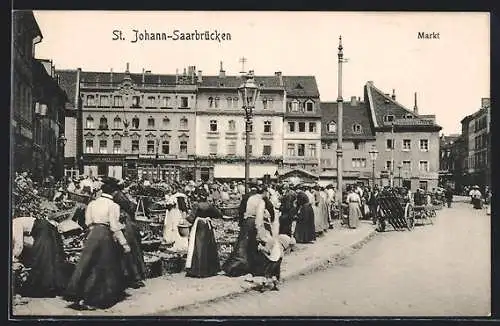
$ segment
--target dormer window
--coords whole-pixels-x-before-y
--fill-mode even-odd
[[[336,133],[337,131],[337,127],[335,122],[333,121],[332,121],[328,123],[327,128],[328,132],[331,133]]]
[[[299,83],[298,83],[295,88],[298,89],[303,89],[304,87]]]
[[[406,119],[413,119],[413,116],[410,114],[408,114],[403,117]]]
[[[299,107],[299,103],[295,98],[291,103],[291,111],[294,112],[298,112]]]
[[[313,112],[314,110],[314,103],[311,101],[309,101],[305,103],[305,107],[307,112]]]
[[[356,123],[352,126],[353,133],[358,134],[362,132],[362,126],[360,124]]]
[[[384,118],[384,122],[393,122],[394,120],[394,115],[385,115]]]

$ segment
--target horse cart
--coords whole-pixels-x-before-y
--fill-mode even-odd
[[[399,231],[406,230],[413,230],[415,223],[415,215],[414,206],[409,202],[393,194],[389,194],[385,195],[378,196],[377,221],[377,230],[381,232],[385,231],[387,224],[391,225],[394,229]]]

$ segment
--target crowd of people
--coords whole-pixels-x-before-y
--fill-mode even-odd
[[[60,184],[53,197],[54,201],[65,200],[70,193],[88,196],[90,200],[75,218],[88,234],[79,260],[71,275],[65,275],[64,249],[57,225],[52,222],[34,217],[14,217],[14,264],[27,264],[31,267],[28,296],[49,297],[60,295],[70,302],[73,309],[93,309],[110,307],[124,298],[126,289],[143,287],[146,276],[146,268],[141,243],[141,237],[136,221],[137,202],[133,195],[134,191],[154,187],[163,189],[165,210],[163,242],[178,250],[186,250],[186,276],[202,278],[218,275],[233,277],[248,275],[261,278],[262,289],[278,290],[285,245],[297,243],[309,244],[314,243],[318,236],[334,228],[334,220],[338,219],[350,229],[358,228],[360,219],[372,219],[376,225],[378,195],[389,191],[418,205],[430,204],[431,195],[420,189],[413,195],[405,188],[381,188],[355,184],[347,186],[341,207],[337,206],[335,189],[333,185],[323,187],[317,184],[290,184],[285,182],[268,184],[255,180],[251,181],[247,194],[243,182],[198,182],[188,181],[169,184],[144,180],[81,177],[67,180],[66,184]],[[211,219],[224,218],[222,207],[231,202],[238,203],[239,236],[227,261],[220,261]],[[475,191],[471,196],[474,203],[478,195]],[[30,255],[25,255],[25,248],[29,248]],[[27,246],[29,236],[32,244]]]

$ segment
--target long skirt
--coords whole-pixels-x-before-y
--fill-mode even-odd
[[[315,231],[316,233],[320,233],[328,229],[329,226],[327,221],[327,217],[323,208],[321,204],[317,205],[319,206],[312,205],[312,206],[314,213],[314,217]]]
[[[350,204],[349,202],[349,207],[348,224],[349,228],[357,228],[359,224],[360,217],[362,216],[359,204],[358,202],[351,202]]]
[[[123,232],[126,239],[131,249],[129,253],[124,254],[122,260],[122,267],[124,272],[124,276],[126,281],[129,286],[137,282],[145,280],[146,276],[146,266],[144,260],[144,256],[143,251],[141,245],[141,236],[136,224],[131,220],[127,219]]]
[[[255,226],[255,218],[249,217],[241,221],[240,225],[240,229],[237,242],[236,243],[231,254],[222,267],[226,275],[233,277],[244,275],[252,272],[252,268],[255,264],[255,258],[257,254],[257,247],[256,236],[257,234]]]
[[[482,209],[482,203],[481,199],[477,198],[473,198],[472,201],[474,210],[475,209]]]
[[[113,235],[108,226],[102,225],[95,225],[91,229],[85,244],[82,254],[68,285],[66,292],[65,299],[69,301],[77,302],[83,300],[85,304],[102,309],[109,308],[124,298],[124,292],[126,285],[122,269],[121,260],[123,253],[118,243],[114,240]]]
[[[186,270],[187,268],[186,276],[203,278],[204,277],[208,277],[216,275],[221,269],[214,232],[210,220],[196,219],[191,232],[188,250],[188,260],[186,263]]]
[[[296,224],[295,228],[294,237],[297,243],[308,243],[316,240],[315,226],[314,221],[314,215],[312,207],[309,205],[303,208],[299,214]]]
[[[292,220],[290,216],[286,214],[284,214],[280,216],[279,221],[279,234],[283,234],[285,235],[292,236],[291,232]]]
[[[31,232],[34,242],[33,247],[29,248],[25,248],[22,254],[21,261],[25,266],[31,268],[24,286],[19,291],[20,294],[27,297],[54,297],[61,294],[64,290],[68,279],[70,275],[66,274],[68,265],[65,260],[66,256],[64,250],[62,239],[56,227],[44,219],[36,219]]]

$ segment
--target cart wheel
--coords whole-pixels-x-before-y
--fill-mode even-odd
[[[405,209],[405,219],[408,230],[413,230],[415,225],[415,213],[413,209],[413,206],[409,203],[407,203]]]

